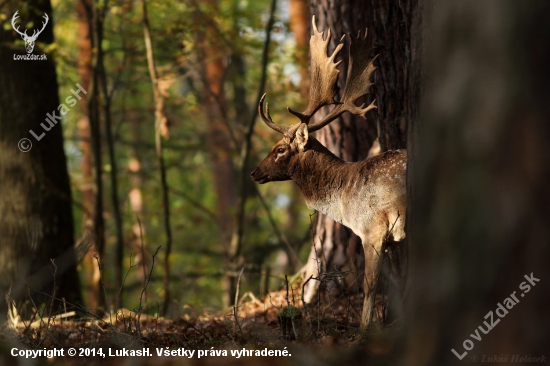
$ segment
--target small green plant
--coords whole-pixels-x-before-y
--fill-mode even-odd
[[[298,337],[297,332],[298,326],[302,318],[302,314],[301,310],[294,306],[289,305],[287,308],[278,313],[277,317],[282,332],[285,339],[290,339],[293,334],[296,340]]]

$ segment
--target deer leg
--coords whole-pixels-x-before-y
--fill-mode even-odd
[[[360,328],[365,331],[371,324],[374,307],[377,285],[381,273],[382,265],[382,258],[383,240],[376,238],[372,238],[375,240],[363,240],[363,244],[365,257],[364,293],[363,309]]]

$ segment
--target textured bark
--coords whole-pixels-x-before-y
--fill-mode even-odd
[[[415,155],[409,160],[409,216],[411,220],[409,228],[411,294],[407,314],[408,323],[406,365],[444,365],[459,364],[452,348],[461,355],[465,352],[463,363],[494,355],[508,357],[496,363],[514,362],[513,355],[548,358],[550,286],[550,225],[550,192],[547,187],[550,176],[550,129],[548,122],[550,111],[550,24],[547,16],[550,12],[550,3],[546,1],[433,1],[426,21],[424,70],[426,74],[420,124],[413,135]],[[519,301],[502,319],[495,310],[514,292]],[[485,335],[476,328],[492,321],[483,318],[491,311],[494,317],[494,329]],[[539,280],[526,294],[520,285],[531,274]],[[474,348],[468,353],[463,345],[469,346],[471,341]],[[473,340],[477,330],[482,341]]]
[[[414,77],[418,72],[415,63],[418,59],[419,45],[415,42],[415,37],[420,31],[419,24],[420,19],[417,15],[418,0],[409,0],[397,2],[390,0],[370,0],[367,4],[365,23],[369,30],[374,36],[374,41],[378,48],[377,52],[379,56],[377,63],[378,71],[375,75],[373,93],[377,101],[377,118],[379,130],[379,140],[382,151],[397,149],[403,149],[407,147],[407,126],[418,114],[418,100],[419,79]]]
[[[104,190],[103,179],[102,149],[101,136],[100,99],[98,83],[98,52],[92,52],[91,78],[87,101],[90,136],[91,145],[93,160],[93,174],[94,194],[92,235],[94,248],[96,253],[89,253],[88,262],[89,266],[94,266],[93,273],[92,283],[94,287],[92,291],[99,292],[103,299],[100,283],[100,272],[97,261],[92,255],[97,253],[99,261],[103,261],[103,257],[105,249],[105,228],[103,194]],[[97,38],[99,33],[94,31],[97,27],[99,22],[95,0],[81,1],[83,6],[88,24],[88,33],[90,36],[92,50],[97,49],[97,45],[99,41]],[[102,300],[101,303],[106,304],[106,300]]]
[[[20,37],[11,28],[0,30],[0,61],[2,68],[0,75],[0,182],[0,269],[0,316],[5,317],[5,293],[11,286],[11,296],[17,300],[24,299],[28,289],[36,304],[45,303],[50,304],[49,293],[73,303],[81,301],[80,286],[77,272],[73,238],[72,199],[63,144],[62,128],[60,124],[54,125],[39,142],[28,131],[32,129],[39,135],[44,131],[40,124],[49,125],[45,120],[47,113],[57,112],[60,102],[54,61],[51,54],[47,54],[47,60],[39,61],[14,60],[14,55],[27,54],[21,46],[11,47]],[[27,3],[31,11],[23,14],[19,3],[12,3],[13,7],[5,8],[11,16],[17,9],[25,22],[33,21],[36,26],[42,24],[44,11],[50,17],[49,23],[40,35],[40,41],[49,44],[53,42],[53,26],[52,9],[49,1],[33,1]],[[32,149],[26,153],[18,150],[18,140],[28,138],[33,144]],[[55,301],[46,309],[59,310],[61,304]],[[43,50],[36,43],[33,54],[44,54]],[[57,268],[54,281],[53,259]]]

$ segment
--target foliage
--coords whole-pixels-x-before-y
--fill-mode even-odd
[[[180,308],[185,304],[219,310],[222,304],[221,278],[226,272],[223,256],[223,243],[219,242],[220,223],[216,219],[216,198],[206,138],[207,131],[205,110],[211,106],[201,104],[200,93],[203,86],[198,68],[205,61],[198,57],[200,45],[196,40],[197,30],[207,27],[216,37],[215,41],[227,67],[223,82],[226,99],[224,105],[228,123],[236,138],[237,145],[230,155],[237,161],[246,123],[236,111],[232,84],[236,78],[240,78],[246,91],[246,102],[250,113],[255,113],[252,105],[260,76],[259,59],[265,36],[264,30],[268,4],[251,1],[223,0],[215,8],[206,3],[163,0],[148,3],[155,61],[157,65],[160,88],[164,95],[171,137],[164,144],[169,187],[174,243],[172,259],[173,300]],[[144,277],[135,262],[144,261],[149,267],[151,254],[163,241],[162,204],[160,192],[160,182],[154,147],[154,123],[152,90],[145,56],[140,3],[129,1],[107,2],[108,11],[104,21],[104,48],[108,87],[112,94],[111,105],[119,184],[119,194],[123,216],[127,279],[123,288],[126,308],[136,307]],[[280,243],[260,202],[252,195],[246,206],[246,220],[243,256],[246,269],[241,291],[253,290],[258,293],[261,268],[281,256],[284,244]],[[52,53],[56,60],[61,99],[67,96],[80,80],[78,72],[79,52],[77,34],[78,21],[74,1],[54,0],[55,38]],[[276,35],[271,43],[268,87],[270,99],[280,101],[273,111],[274,118],[284,120],[282,105],[296,105],[296,69],[292,55],[293,39],[285,22],[279,20],[272,32]],[[79,131],[79,112],[73,110],[64,117],[64,132],[73,192],[75,221],[77,225],[77,241],[89,235],[83,222],[82,189],[91,184],[81,172],[83,156]],[[298,222],[289,222],[287,211],[293,200],[290,183],[260,187],[278,227],[290,238],[294,247],[299,249],[307,238],[309,219],[306,210]],[[115,234],[107,173],[111,170],[104,145],[103,154],[107,233],[107,244],[103,274],[109,298],[113,298],[118,290],[112,287]],[[258,124],[254,138],[253,164],[257,163],[278,136]],[[161,298],[163,267],[156,265],[149,288],[150,302],[146,307],[152,312],[156,311],[155,299]],[[142,223],[143,241],[132,231],[137,219],[129,194],[135,187],[141,190],[142,210],[138,220]],[[245,64],[245,75],[238,75],[232,66],[231,56],[240,56]],[[282,272],[273,271],[272,286],[281,286],[276,276]],[[280,20],[286,16],[281,9],[278,14]],[[140,256],[142,244],[145,252],[144,258]],[[226,183],[236,185],[237,181]]]

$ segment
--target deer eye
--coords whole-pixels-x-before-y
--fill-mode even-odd
[[[285,152],[285,149],[283,148],[278,148],[277,151],[278,154],[281,154]]]

